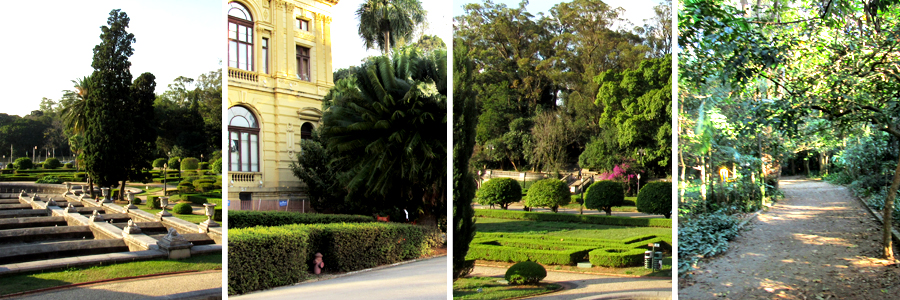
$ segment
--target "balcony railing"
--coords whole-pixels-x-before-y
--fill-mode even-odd
[[[245,81],[249,81],[254,83],[258,82],[258,73],[235,68],[228,68],[228,74],[229,78],[242,80]]]
[[[262,181],[262,173],[256,172],[237,172],[229,171],[230,183],[231,185],[239,187],[258,187]]]

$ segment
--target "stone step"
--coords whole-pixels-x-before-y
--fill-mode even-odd
[[[30,210],[6,210],[0,211],[0,219],[7,218],[20,218],[31,217],[50,216],[50,211],[41,209],[34,209]]]
[[[168,257],[166,253],[160,250],[144,250],[146,251],[123,252],[110,253],[106,254],[87,255],[75,257],[61,258],[19,263],[0,264],[0,276],[39,271],[44,270],[59,269],[77,267],[81,267],[119,263],[165,258]],[[214,247],[208,246],[200,246],[209,248],[211,249],[197,249],[201,251],[215,251]],[[196,255],[203,254],[198,252]],[[194,252],[192,248],[192,256]],[[217,251],[221,252],[221,248]]]
[[[102,214],[101,212],[101,215],[106,222],[112,221],[112,223],[127,223],[128,220],[132,220],[128,214],[121,214],[117,213],[109,214]]]
[[[82,207],[76,207],[77,212],[83,215],[89,215],[93,214],[93,211],[97,211],[101,214],[105,214],[105,209],[101,207],[84,207],[82,203]]]
[[[21,204],[21,202],[17,199],[0,199],[0,204]]]
[[[89,226],[58,226],[56,227],[38,227],[14,229],[0,230],[0,244],[30,243],[39,241],[58,240],[83,240],[88,239],[93,240],[94,236]]]
[[[134,222],[141,230],[143,234],[150,235],[160,235],[160,234],[164,235],[168,233],[167,228],[160,222]],[[125,226],[127,226],[127,221],[125,222],[116,222],[112,224],[115,226],[124,229]]]
[[[28,209],[29,211],[33,207],[29,204],[0,204],[0,210],[23,210]]]
[[[31,244],[17,244],[9,246],[0,246],[0,260],[5,264],[11,264],[23,262],[79,256],[120,252],[128,252],[129,249],[123,239],[105,239],[101,240],[88,240],[47,242]]]
[[[68,225],[64,217],[54,217],[33,217],[0,219],[0,230],[15,229],[23,228],[40,227],[64,226]]]
[[[208,236],[207,234],[203,233],[187,233],[179,235],[186,237],[187,241],[192,242],[195,246],[204,245],[208,245],[215,244],[215,241]],[[151,237],[155,239],[160,240],[166,235],[164,234],[160,234],[158,235],[151,235]]]

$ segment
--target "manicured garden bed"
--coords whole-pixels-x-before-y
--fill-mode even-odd
[[[475,216],[480,219],[483,218],[493,218],[517,220],[532,221],[543,221],[609,225],[643,227],[656,227],[671,228],[672,224],[671,219],[659,218],[633,218],[612,216],[596,215],[587,215],[560,213],[548,213],[502,210],[480,209],[475,209]]]
[[[513,286],[498,282],[499,278],[487,277],[470,277],[468,278],[461,278],[453,283],[453,299],[464,300],[495,300],[517,298],[546,293],[560,289],[561,285],[550,283],[535,285],[525,285]]]

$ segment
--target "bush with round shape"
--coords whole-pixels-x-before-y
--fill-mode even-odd
[[[14,168],[14,164],[13,163],[9,163],[6,165],[6,169],[12,169]]]
[[[134,198],[131,202],[132,205],[139,205],[143,202],[142,201],[140,198],[136,197],[135,197]]]
[[[565,182],[555,179],[544,179],[536,182],[529,188],[528,195],[525,201],[525,205],[529,207],[549,207],[553,212],[557,212],[559,206],[563,206],[569,204],[571,197],[569,190]]]
[[[34,165],[31,159],[26,157],[21,157],[17,159],[16,159],[14,163],[14,166],[16,170],[25,170],[30,169],[34,167]]]
[[[221,174],[222,172],[222,162],[221,158],[213,161],[211,168],[212,172],[216,174]]]
[[[64,168],[69,169],[75,168],[74,167],[74,163],[70,162],[64,164]]]
[[[36,181],[35,183],[54,184],[60,184],[64,182],[61,179],[56,176],[49,175],[41,178]]]
[[[50,157],[45,160],[43,164],[43,168],[46,169],[57,169],[61,167],[62,165],[58,159],[54,157]]]
[[[199,160],[195,158],[191,157],[186,158],[182,159],[181,164],[180,166],[181,170],[197,170],[199,167]]]
[[[209,162],[200,162],[198,165],[199,170],[208,170],[210,166],[209,167]]]
[[[167,162],[168,161],[164,158],[157,158],[159,159],[155,159],[152,163],[152,167],[154,168],[158,168],[162,169],[165,165]]]
[[[522,198],[522,191],[518,182],[511,178],[494,178],[484,183],[481,189],[477,191],[478,202],[483,205],[498,205],[503,209],[507,209],[510,203],[519,202]]]
[[[176,204],[173,208],[172,211],[177,214],[191,214],[193,210],[193,209],[190,203],[178,203],[180,204]]]
[[[611,215],[611,210],[613,206],[621,206],[624,201],[624,190],[622,184],[618,182],[605,180],[592,183],[586,192],[584,206],[589,209],[595,209],[606,212],[606,215]]]
[[[510,285],[521,285],[526,284],[533,285],[538,283],[546,277],[547,273],[544,267],[532,261],[523,261],[515,264],[509,268],[505,274],[504,278],[508,281]]]
[[[180,169],[180,157],[173,157],[168,160],[168,169],[176,170]]]
[[[147,206],[152,209],[161,209],[162,207],[161,202],[159,198],[161,196],[148,196]]]
[[[672,211],[672,183],[668,182],[651,182],[646,185],[639,191],[636,203],[636,207],[638,211],[646,214],[659,215],[663,215],[667,218],[670,218]]]
[[[182,181],[182,182],[178,184],[177,188],[180,193],[189,193],[194,192],[194,185],[189,181]]]

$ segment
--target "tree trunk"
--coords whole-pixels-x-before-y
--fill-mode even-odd
[[[804,160],[804,165],[805,169],[806,177],[810,177],[810,176],[809,157],[807,156]]]
[[[89,192],[89,196],[93,199],[95,199],[93,186],[93,182],[91,177],[88,177]]]
[[[707,201],[707,185],[708,181],[706,169],[705,156],[701,156],[700,158],[701,162],[700,168],[701,176],[701,197],[704,202],[704,206]]]
[[[389,56],[390,50],[390,33],[389,31],[385,31],[384,34],[385,41],[384,46],[385,47],[383,50],[385,56]]]
[[[889,190],[885,203],[883,214],[883,246],[885,259],[892,260],[894,259],[892,247],[891,230],[892,228],[893,210],[898,188],[900,188],[900,160],[899,160],[894,174],[892,183]]]
[[[126,200],[125,195],[124,197],[125,191],[125,185],[126,181],[124,180],[120,183],[118,199],[117,200],[121,201]]]

